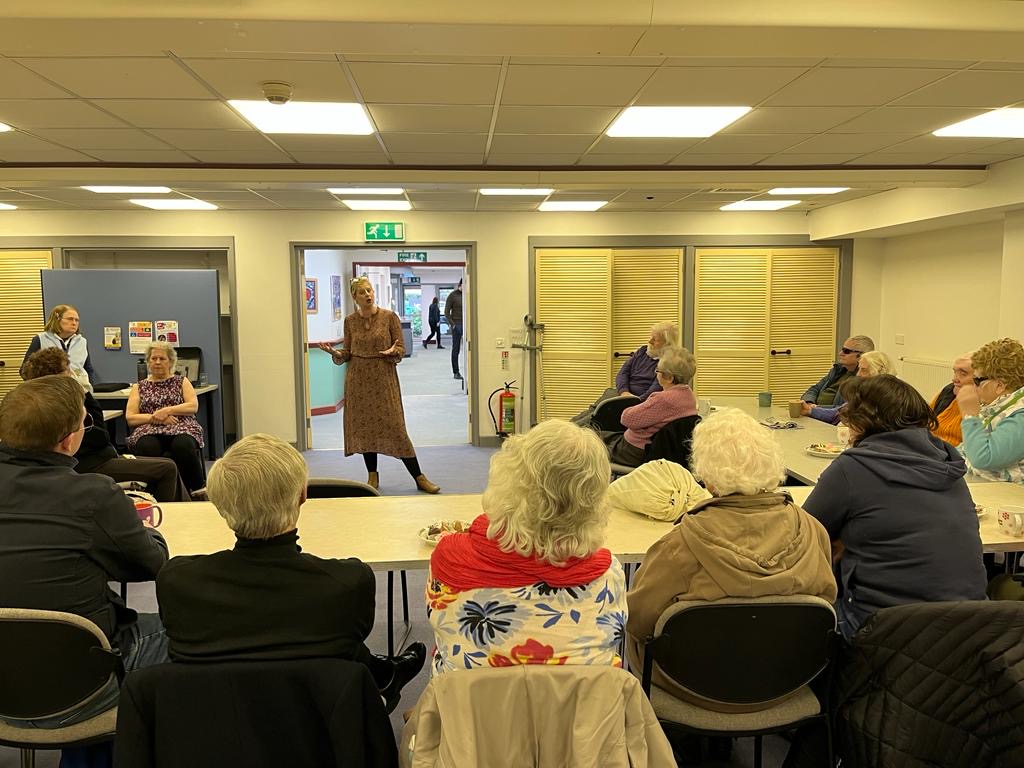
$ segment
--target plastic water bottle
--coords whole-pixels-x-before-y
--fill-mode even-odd
[[[147,365],[144,359],[140,358],[137,362],[137,381],[141,381],[148,376],[148,372]]]

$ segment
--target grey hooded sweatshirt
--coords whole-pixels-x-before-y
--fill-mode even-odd
[[[841,540],[845,548],[839,563],[841,592],[836,607],[844,636],[849,640],[865,620],[880,608],[918,602],[985,599],[986,575],[982,560],[982,549],[975,507],[964,479],[967,466],[957,450],[920,427],[869,436],[836,458],[824,473],[804,504],[804,509],[823,524],[833,541]]]

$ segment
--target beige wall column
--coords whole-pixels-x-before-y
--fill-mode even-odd
[[[1024,286],[1024,211],[1015,211],[1005,215],[1002,260],[999,293],[999,317],[998,326],[1000,336],[1008,336],[1019,339],[1024,338],[1024,300],[1020,297]]]

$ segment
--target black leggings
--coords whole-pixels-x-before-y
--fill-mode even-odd
[[[407,458],[401,458],[401,460],[410,474],[415,479],[422,473],[417,458],[414,456]],[[362,455],[366,468],[368,472],[377,472],[378,460],[378,453],[363,453]]]
[[[197,441],[189,435],[182,434],[174,435],[150,434],[142,437],[135,443],[134,454],[159,457],[164,456],[173,460],[186,487],[191,493],[205,486],[205,472],[201,452]]]

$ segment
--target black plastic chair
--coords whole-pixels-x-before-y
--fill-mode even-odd
[[[124,674],[121,658],[111,647],[103,632],[92,622],[78,615],[53,611],[0,608],[0,719],[0,745],[20,748],[24,768],[34,766],[34,750],[81,746],[113,739],[115,730],[116,706],[90,719],[60,728],[47,729],[11,724],[10,720],[30,720],[47,719],[77,709],[98,695],[114,680],[120,682]]]
[[[834,766],[831,723],[828,707],[829,676],[822,681],[821,700],[809,686],[821,674],[831,675],[830,663],[838,646],[835,612],[829,603],[812,595],[725,600],[709,602],[684,601],[673,604],[660,616],[654,634],[645,644],[642,683],[666,732],[675,729],[708,736],[754,736],[754,768],[762,767],[762,735],[789,730],[811,721],[822,721],[827,731],[828,766]],[[748,712],[719,712],[679,698],[651,684],[654,663],[662,674],[692,694],[692,700],[757,710]]]
[[[692,447],[692,432],[701,419],[700,415],[692,415],[677,419],[668,423],[655,433],[645,449],[645,462],[660,459],[667,459],[688,469]],[[613,475],[626,475],[636,467],[613,463],[612,468]]]
[[[624,410],[641,402],[639,398],[632,395],[621,395],[603,400],[596,405],[592,414],[590,422],[592,427],[599,430],[613,432],[622,431],[621,417]]]

